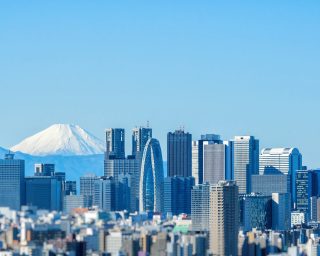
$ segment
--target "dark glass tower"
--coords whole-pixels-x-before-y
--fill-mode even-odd
[[[133,129],[132,140],[132,155],[136,156],[139,151],[142,155],[145,146],[147,142],[151,137],[152,139],[152,128],[146,127],[141,127],[139,128],[135,128]]]
[[[125,157],[125,130],[121,128],[110,128],[106,130],[106,156],[107,158],[120,159],[124,159]]]
[[[174,132],[169,132],[167,135],[167,164],[168,176],[173,177],[175,176],[188,177],[192,176],[192,136],[190,133],[186,133],[182,130],[177,130]]]

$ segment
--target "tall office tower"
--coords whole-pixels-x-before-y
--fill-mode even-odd
[[[52,176],[35,176],[31,177],[25,177],[26,187],[26,205],[35,206],[39,209],[53,211],[62,211],[62,187],[61,182],[56,177]]]
[[[65,172],[56,172],[54,173],[54,177],[55,177],[60,181],[64,183],[66,179],[66,175]]]
[[[34,165],[34,175],[37,176],[54,176],[55,169],[55,165],[53,164],[48,164],[38,163]]]
[[[203,153],[204,143],[210,143],[208,142],[217,143],[221,143],[221,140],[219,135],[213,134],[208,134],[204,135],[201,135],[201,139],[196,141],[192,141],[192,175],[195,179],[195,183],[196,185],[204,183],[203,182]]]
[[[320,197],[320,169],[315,169],[317,170],[309,170],[308,175],[308,198],[312,197],[310,196],[315,196]]]
[[[159,141],[151,137],[147,142],[145,146],[142,158],[141,165],[141,171],[139,191],[139,208],[140,212],[150,211],[157,212],[162,212],[162,189],[164,177],[163,170],[163,165],[162,154],[160,145]]]
[[[315,196],[311,196],[309,200],[310,200],[310,211],[308,215],[309,215],[309,220],[312,221],[320,221],[320,198]]]
[[[130,212],[132,212],[136,210],[131,208],[131,196],[135,196],[133,194],[133,190],[131,189],[132,181],[132,175],[128,174],[122,174],[118,176],[118,180],[114,182],[115,188],[114,187],[115,192],[114,199],[114,206],[116,211],[121,211],[126,210]]]
[[[66,181],[65,184],[65,195],[76,195],[77,193],[76,181]]]
[[[272,193],[290,193],[291,189],[290,184],[290,177],[289,175],[281,174],[266,174],[264,175],[252,175],[251,178],[251,192],[256,193],[262,193],[260,194],[271,196]]]
[[[0,207],[8,207],[14,210],[20,210],[21,205],[25,204],[25,179],[24,181],[25,173],[25,164],[24,160],[14,159],[14,155],[9,153],[10,154],[6,154],[4,159],[0,159]]]
[[[175,176],[188,177],[192,176],[192,148],[191,150],[192,142],[192,134],[186,133],[182,130],[177,130],[174,132],[169,132],[167,135],[167,164],[168,176],[173,177]]]
[[[210,186],[210,208],[209,223],[210,251],[215,255],[237,255],[238,247],[239,215],[238,191],[238,187],[234,181],[220,181],[215,185]]]
[[[206,183],[202,184],[201,184],[194,186],[191,192],[191,210],[192,226],[192,230],[195,231],[208,231],[209,225],[209,220],[210,198],[210,184]]]
[[[152,139],[152,128],[146,127],[142,127],[138,128],[134,128],[133,130],[132,137],[132,155],[135,156],[136,156],[138,152],[141,154],[142,154],[145,146],[147,142],[151,137]]]
[[[86,196],[85,197],[85,201],[89,204],[84,206],[86,207],[90,207],[93,205],[94,187],[95,181],[99,179],[100,178],[93,174],[88,174],[80,178],[80,195]]]
[[[104,164],[104,176],[109,177],[113,177],[116,182],[120,181],[120,175],[130,175],[130,209],[126,209],[132,212],[139,210],[139,189],[140,179],[141,163],[141,159],[135,157],[129,156],[124,159],[105,159]]]
[[[307,213],[309,208],[309,199],[311,195],[308,184],[309,182],[309,172],[306,170],[297,170],[296,173],[296,194],[295,209],[301,211],[305,213]],[[312,177],[310,174],[310,178]]]
[[[163,212],[168,214],[177,215],[182,213],[189,214],[191,213],[191,190],[194,185],[194,177],[181,177],[175,176],[177,177],[167,177],[164,179],[163,192]]]
[[[114,201],[115,195],[115,189],[114,180],[110,177],[102,177],[100,178],[95,180],[94,183],[93,205],[94,206],[98,206],[101,210],[109,212],[115,210],[115,199]]]
[[[266,148],[262,149],[259,160],[259,173],[262,174],[277,173],[281,172],[281,173],[290,175],[291,179],[291,197],[292,195],[291,201],[293,204],[296,200],[296,191],[295,187],[296,183],[295,181],[296,175],[296,171],[302,169],[302,156],[297,148]]]
[[[218,143],[204,142],[203,149],[203,181],[209,183],[214,184],[221,180],[225,180],[226,178],[226,152],[225,145],[221,143]]]
[[[251,192],[251,175],[258,174],[259,166],[259,141],[252,136],[235,136],[233,142],[233,153],[234,171],[234,179],[239,187],[239,194],[247,194]]]
[[[125,130],[121,128],[110,128],[106,130],[106,158],[112,158],[121,159],[125,158]]]
[[[244,231],[250,231],[254,228],[258,229],[263,231],[267,229],[271,229],[272,225],[272,200],[271,195],[266,196],[261,194],[252,193],[245,195],[241,198],[241,210],[240,208],[241,216],[241,221]]]
[[[273,193],[272,196],[272,230],[289,230],[291,227],[291,199],[290,194],[286,193],[282,194],[278,193]]]

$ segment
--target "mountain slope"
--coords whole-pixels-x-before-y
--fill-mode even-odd
[[[11,150],[15,152],[19,151],[25,153],[35,156],[61,155],[66,156],[83,155],[87,155],[102,154],[104,150],[104,143],[99,139],[94,136],[77,125],[63,124],[54,124],[48,128],[32,136],[25,139],[20,143],[12,147]]]

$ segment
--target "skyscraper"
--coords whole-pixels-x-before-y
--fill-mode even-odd
[[[288,174],[291,178],[291,196],[292,196],[291,200],[292,204],[296,201],[296,171],[302,169],[302,156],[297,148],[266,148],[262,149],[259,160],[259,173],[262,174],[279,173]]]
[[[141,165],[141,170],[140,183],[139,190],[140,188],[139,197],[139,209],[141,212],[150,211],[157,212],[161,212],[162,208],[162,189],[164,176],[163,171],[163,165],[162,154],[160,145],[159,141],[151,137],[147,142],[143,153]]]
[[[206,183],[202,184],[201,184],[194,186],[191,192],[191,210],[192,226],[192,230],[195,231],[208,231],[209,229],[210,201],[210,184]]]
[[[65,195],[76,195],[77,193],[76,181],[66,181],[65,184]]]
[[[307,214],[308,213],[309,203],[309,199],[311,196],[311,194],[309,190],[309,178],[313,178],[312,177],[307,170],[297,170],[296,173],[296,194],[295,209],[303,212]]]
[[[177,215],[182,213],[189,214],[191,213],[191,190],[194,185],[194,177],[179,177],[167,177],[164,179],[163,192],[163,213],[170,213],[173,215]]]
[[[192,134],[186,133],[182,130],[177,130],[174,132],[169,132],[167,135],[167,164],[168,176],[172,177],[176,176],[187,177],[192,176],[192,148],[191,150],[192,142]]]
[[[252,136],[235,136],[233,143],[233,150],[234,172],[234,179],[239,187],[239,194],[247,194],[251,192],[251,175],[258,174],[259,166],[259,141]]]
[[[125,130],[121,128],[110,128],[106,130],[106,157],[108,158],[112,158],[121,159],[125,158]]]
[[[115,189],[114,180],[110,177],[103,177],[96,179],[94,182],[93,205],[94,206],[98,206],[99,208],[100,209],[108,212],[116,210],[115,209],[115,199],[114,201],[115,195]]]
[[[25,164],[24,160],[14,159],[14,154],[5,154],[5,159],[0,159],[0,207],[8,207],[14,210],[20,210],[21,205],[25,204],[25,179],[24,181],[25,173]]]
[[[210,187],[210,210],[209,223],[210,251],[215,255],[237,255],[238,247],[239,215],[238,191],[238,187],[234,181],[219,181],[218,183]]]
[[[203,180],[204,182],[208,182],[212,184],[214,184],[221,180],[225,180],[226,178],[226,152],[225,145],[221,143],[216,143],[204,142],[203,149]]]
[[[133,129],[132,138],[132,155],[135,156],[136,156],[138,152],[142,154],[145,146],[147,142],[151,137],[152,139],[152,129],[148,127],[138,127],[140,128],[135,128]]]
[[[94,188],[95,188],[94,184],[96,183],[94,182],[100,178],[93,174],[88,174],[80,178],[80,195],[81,195],[85,196],[85,202],[89,203],[87,204],[89,205],[85,205],[85,207],[91,207],[93,204]]]
[[[272,225],[272,201],[271,195],[265,195],[253,193],[242,196],[243,203],[242,201],[241,205],[242,205],[241,213],[243,229],[245,231],[250,231],[254,228],[261,230],[271,229]]]
[[[63,196],[62,195],[62,191],[63,187],[60,181],[56,177],[52,176],[34,176],[32,177],[26,177],[25,182],[26,180],[26,204],[31,206],[35,206],[39,209],[53,211],[58,211],[62,210],[62,204],[63,206],[62,200]]]
[[[39,164],[35,164],[34,169],[34,175],[37,176],[54,176],[55,169],[55,165],[53,164],[49,164],[37,163]]]
[[[291,201],[290,194],[286,193],[281,194],[279,193],[273,193],[272,196],[272,229],[275,230],[289,230],[291,226],[291,219],[290,215],[291,213],[290,208],[291,210]]]
[[[266,195],[270,195],[270,197],[272,193],[290,193],[291,189],[290,182],[290,176],[288,175],[283,174],[279,173],[281,174],[272,174],[256,175],[252,175],[251,178],[251,192],[256,193],[260,193]]]

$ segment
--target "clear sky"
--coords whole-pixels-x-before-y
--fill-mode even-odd
[[[261,147],[298,147],[303,155],[305,164],[311,167],[320,167],[319,149],[320,139],[319,97],[320,91],[320,1],[312,1],[120,1],[21,1],[3,0],[0,4],[0,105],[1,109],[0,146],[10,147],[25,137],[41,130],[54,123],[71,123],[78,124],[103,139],[105,127],[126,127],[128,140],[133,126],[146,124],[148,119],[154,131],[154,136],[160,140],[166,158],[166,133],[182,126],[196,138],[202,133],[219,133],[225,139],[230,139],[235,135],[250,134],[259,138]]]

